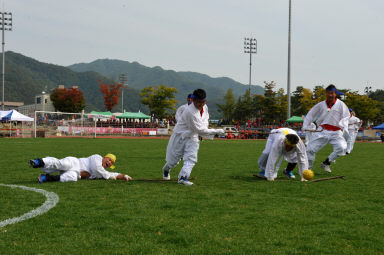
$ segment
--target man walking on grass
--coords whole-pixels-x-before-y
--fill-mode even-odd
[[[167,147],[166,158],[166,163],[163,168],[163,180],[170,180],[170,170],[177,165],[182,158],[184,163],[182,168],[178,176],[178,183],[189,186],[194,184],[188,180],[188,179],[195,164],[196,164],[200,141],[199,140],[199,136],[205,138],[212,139],[216,134],[223,135],[225,130],[221,129],[208,129],[208,123],[209,117],[208,108],[206,105],[206,92],[201,89],[196,89],[192,95],[192,103],[188,105],[177,122],[170,139]]]

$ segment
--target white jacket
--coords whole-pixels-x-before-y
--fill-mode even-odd
[[[208,122],[209,118],[208,107],[204,104],[202,116],[199,110],[195,107],[193,103],[187,106],[177,123],[175,127],[173,132],[177,135],[181,135],[183,139],[188,137],[193,139],[197,141],[199,136],[206,138],[213,139],[215,134],[224,133],[222,129],[209,129],[208,127],[209,123]]]
[[[358,131],[361,126],[361,120],[355,116],[351,116],[348,121],[348,129],[351,130]]]
[[[287,152],[284,148],[285,140],[287,134],[293,134],[298,135],[294,130],[287,128],[280,128],[272,130],[268,138],[272,138],[272,143],[269,145],[271,146],[265,171],[266,177],[273,177],[272,174],[274,171],[278,169],[281,163],[282,157],[289,162],[294,163],[298,163],[299,172],[301,177],[304,170],[308,169],[308,160],[306,152],[306,149],[304,144],[300,138],[298,144],[291,150]],[[278,159],[281,158],[281,160]]]
[[[337,99],[334,105],[329,109],[325,101],[320,102],[313,107],[312,108],[305,117],[303,125],[303,130],[310,130],[310,125],[312,122],[316,122],[317,126],[321,125],[326,124],[338,127],[346,132],[348,129],[348,121],[350,114],[348,107],[341,100]]]
[[[184,111],[188,106],[188,104],[183,104],[185,105],[182,105],[177,109],[175,117],[177,123],[178,122],[179,122],[180,119],[182,114]]]
[[[106,170],[102,165],[102,159],[103,157],[97,154],[95,154],[87,158],[79,158],[80,164],[80,170],[83,170],[88,172],[91,174],[90,179],[109,179],[111,175],[116,175],[116,173],[112,173]]]

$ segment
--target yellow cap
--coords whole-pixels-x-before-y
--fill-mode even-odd
[[[107,157],[111,159],[112,159],[113,163],[117,162],[116,161],[116,156],[113,154],[109,153],[104,156]],[[109,168],[114,169],[115,167],[115,165],[114,164]]]

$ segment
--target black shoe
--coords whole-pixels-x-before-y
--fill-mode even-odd
[[[284,169],[283,174],[289,178],[294,179],[295,177],[295,176],[292,171],[289,171],[289,173],[286,169],[285,171]]]
[[[43,160],[39,158],[35,158],[37,159],[33,159],[29,161],[29,165],[34,168],[40,168],[45,166],[43,165],[45,165]]]

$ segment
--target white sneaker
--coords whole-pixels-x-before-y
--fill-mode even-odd
[[[330,168],[330,165],[327,165],[323,163],[322,162],[321,166],[326,172],[331,173],[332,172]]]
[[[267,178],[267,181],[274,181],[274,178]]]
[[[168,171],[163,171],[163,180],[170,180],[171,179],[170,174],[170,172]]]
[[[303,182],[307,182],[309,180],[304,179],[306,178],[301,177],[301,181]]]
[[[183,178],[183,177],[179,179],[178,182],[179,184],[183,184],[184,185],[189,186],[193,185],[193,182],[190,182],[187,178]]]

